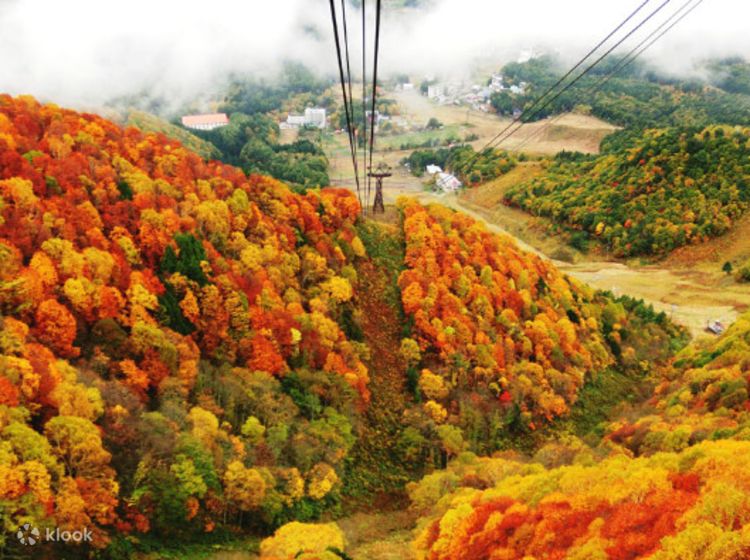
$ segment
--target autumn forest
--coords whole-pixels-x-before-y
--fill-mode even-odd
[[[739,322],[711,348],[684,350],[671,362],[672,351],[684,344],[685,334],[667,318],[638,302],[591,290],[472,219],[445,208],[404,201],[394,228],[362,223],[356,197],[334,188],[295,194],[278,181],[202,160],[175,142],[24,97],[0,97],[2,305],[0,404],[2,521],[6,532],[26,522],[94,528],[94,552],[124,558],[156,539],[216,532],[267,532],[292,521],[312,521],[346,506],[351,497],[395,490],[409,479],[408,497],[421,518],[413,546],[423,558],[515,557],[544,552],[545,557],[632,558],[659,551],[656,558],[680,558],[683,547],[717,549],[716,558],[750,546],[744,523],[749,479],[739,460],[748,426],[748,322]],[[374,375],[384,376],[371,351],[385,349],[363,316],[368,296],[362,286],[375,287],[402,325],[390,363],[401,369],[374,384],[395,383],[404,407],[398,425],[370,414]],[[592,384],[661,377],[642,415],[598,427],[586,436]],[[385,465],[372,451],[372,430],[384,430],[392,440]],[[380,254],[390,238],[397,256]],[[512,454],[520,444],[534,460]],[[554,428],[561,417],[569,424],[564,432]]]
[[[680,64],[665,65],[664,54],[633,60],[620,48],[581,73],[573,90],[567,53],[548,45],[541,51],[517,29],[494,30],[491,43],[466,33],[454,4],[443,0],[384,0],[383,42],[404,36],[395,53],[384,53],[377,78],[377,50],[348,53],[353,19],[339,38],[336,9],[380,23],[381,2],[331,2],[339,74],[322,70],[319,53],[332,57],[327,18],[320,20],[302,1],[247,9],[218,3],[216,30],[194,2],[178,36],[157,16],[159,37],[148,37],[146,20],[112,19],[100,51],[90,47],[97,33],[60,26],[71,37],[57,60],[66,78],[41,79],[18,33],[0,42],[0,59],[21,84],[0,75],[0,560],[745,560],[750,558],[750,64],[745,57],[682,51]],[[20,1],[0,10],[0,29],[23,23]],[[449,51],[431,39],[436,21],[456,31]],[[373,82],[346,65],[376,56]],[[71,85],[91,80],[100,90],[71,96]],[[518,16],[510,26],[493,7],[481,7],[507,28],[529,19]],[[307,15],[286,30],[284,20],[294,8]],[[144,66],[151,85],[143,86],[130,66]],[[419,73],[401,59],[420,51]],[[127,43],[128,61],[112,54]]]

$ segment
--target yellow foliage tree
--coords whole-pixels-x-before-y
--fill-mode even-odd
[[[334,469],[326,463],[319,463],[313,467],[308,476],[308,488],[307,492],[309,496],[315,499],[321,499],[327,495],[333,488],[339,480],[339,479]]]
[[[273,536],[262,541],[260,550],[261,560],[292,560],[306,554],[311,554],[322,560],[328,560],[326,553],[327,549],[332,548],[344,551],[347,543],[343,532],[336,523],[318,524],[307,524],[294,521],[279,528]],[[331,558],[338,558],[338,555],[331,555]]]
[[[418,364],[421,359],[421,352],[418,344],[413,338],[405,338],[401,340],[400,349],[400,353],[402,358],[410,365]]]
[[[334,276],[321,285],[322,289],[329,295],[329,297],[338,303],[342,303],[348,301],[352,298],[353,292],[351,285],[347,279],[338,276]]]
[[[447,418],[447,412],[445,408],[441,405],[433,400],[428,400],[423,406],[424,411],[431,419],[437,423],[443,423]]]
[[[419,379],[419,386],[421,390],[429,399],[436,400],[441,400],[446,398],[449,393],[449,389],[446,385],[442,377],[433,373],[428,369],[423,369]]]
[[[263,502],[266,492],[266,482],[258,470],[246,467],[239,461],[233,461],[228,466],[224,476],[224,487],[225,495],[229,501],[233,503],[237,508],[243,511],[248,511],[258,509]]]

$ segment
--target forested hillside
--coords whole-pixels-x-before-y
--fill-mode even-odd
[[[297,196],[278,182],[216,163],[207,163],[167,138],[122,129],[96,116],[79,114],[24,98],[0,97],[0,308],[3,312],[0,340],[0,456],[3,538],[25,521],[69,527],[87,526],[95,529],[95,546],[126,552],[129,534],[192,535],[224,525],[273,525],[283,520],[316,515],[335,502],[343,460],[352,444],[354,416],[369,402],[368,373],[361,360],[367,348],[347,337],[339,324],[351,310],[355,272],[352,264],[365,253],[353,227],[360,207],[347,191],[329,190]]]
[[[509,457],[481,458],[466,453],[453,461],[447,470],[434,473],[409,489],[413,507],[422,517],[413,543],[419,559],[472,559],[539,557],[591,559],[595,558],[740,559],[750,556],[750,532],[747,524],[750,515],[747,412],[749,318],[746,314],[721,339],[708,345],[692,347],[677,356],[673,366],[662,371],[651,402],[627,413],[637,419],[631,422],[625,419],[601,428],[601,442],[592,447],[573,437],[562,438],[540,449],[530,461]]]
[[[501,458],[462,457],[447,470],[424,480],[411,491],[415,505],[428,512],[414,542],[417,558],[435,560],[480,560],[494,558],[525,558],[530,557],[596,559],[650,558],[663,560],[708,559],[742,559],[750,555],[750,533],[747,529],[750,443],[746,441],[706,441],[682,451],[635,458],[616,453],[597,461],[595,454],[584,446],[562,446],[549,452],[567,455],[566,465],[546,467],[538,462],[527,463]]]
[[[731,439],[745,440],[750,433],[748,389],[750,365],[750,314],[744,314],[732,325],[725,335],[717,340],[691,345],[676,356],[672,367],[664,369],[652,397],[639,414],[619,420],[607,428],[609,439],[638,455],[654,453],[660,451],[679,451],[702,440]]]
[[[513,448],[516,434],[535,447],[533,432],[571,411],[587,384],[614,367],[624,375],[644,375],[643,360],[665,360],[683,335],[665,317],[635,301],[615,299],[568,280],[545,261],[518,250],[510,239],[489,234],[479,223],[445,209],[404,202],[399,226],[391,229],[361,221],[357,200],[348,190],[308,190],[303,196],[274,180],[200,158],[164,136],[123,129],[99,117],[37,103],[33,98],[0,96],[0,515],[4,538],[22,524],[94,529],[94,546],[122,559],[146,548],[208,535],[264,534],[282,523],[336,513],[350,496],[366,497],[371,488],[399,494],[408,480],[429,472],[466,449],[479,452]],[[86,548],[65,554],[89,554]]]
[[[271,176],[286,183],[300,191],[310,188],[327,186],[329,182],[327,158],[319,145],[309,139],[303,138],[289,144],[279,144],[280,129],[275,119],[268,115],[262,114],[249,115],[242,113],[231,113],[229,125],[209,131],[196,131],[197,135],[215,147],[222,162],[241,167],[246,173],[257,173]]]
[[[286,62],[275,80],[269,81],[236,76],[231,78],[223,100],[218,106],[219,110],[228,114],[230,118],[230,125],[209,131],[190,131],[214,147],[215,157],[225,163],[239,167],[247,173],[257,173],[273,177],[300,191],[313,187],[323,187],[329,185],[328,162],[319,142],[320,129],[302,130],[298,140],[287,144],[279,143],[280,131],[278,122],[286,119],[287,112],[303,112],[306,107],[315,106],[327,109],[329,120],[336,119],[337,101],[327,90],[333,84],[330,80],[318,77],[302,64]]]
[[[526,117],[536,120],[562,112],[577,110],[587,112],[611,123],[636,129],[673,126],[687,126],[704,127],[715,123],[750,125],[750,98],[747,94],[747,69],[742,60],[715,61],[709,65],[713,83],[727,89],[719,89],[697,79],[671,77],[637,63],[624,68],[611,78],[604,80],[621,59],[617,57],[610,57],[580,80],[575,86],[552,101],[543,109],[531,111]],[[502,92],[494,93],[492,103],[500,113],[515,108],[523,110],[564,74],[564,67],[551,56],[542,56],[523,63],[509,63],[502,68],[501,73],[509,84],[529,83],[528,87],[520,94]]]
[[[750,195],[750,129],[739,127],[711,126],[703,129],[687,128],[654,129],[639,133],[625,131],[606,138],[602,145],[602,155],[594,157],[562,153],[549,163],[543,176],[513,187],[506,193],[506,202],[550,219],[572,232],[572,243],[585,250],[589,241],[597,241],[616,256],[645,255],[663,255],[680,246],[701,242],[725,233],[747,211]]]

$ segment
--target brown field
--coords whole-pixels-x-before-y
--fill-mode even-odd
[[[577,114],[566,114],[559,118],[542,133],[537,134],[539,130],[547,125],[548,119],[525,125],[505,142],[499,143],[498,148],[513,150],[532,136],[536,135],[524,148],[525,152],[535,154],[554,154],[564,149],[580,151],[588,153],[597,153],[602,138],[618,128],[596,118]],[[446,125],[464,125],[466,133],[478,134],[479,139],[471,144],[477,149],[482,147],[511,123],[511,119],[452,105],[438,105],[415,91],[388,93],[388,97],[394,98],[403,109],[403,115],[416,123],[425,123],[433,116]]]

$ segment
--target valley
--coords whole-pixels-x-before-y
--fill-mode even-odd
[[[423,178],[414,177],[399,163],[410,151],[398,150],[381,153],[375,162],[384,161],[393,168],[394,176],[384,183],[385,204],[394,204],[399,196],[413,196],[427,203],[439,203],[471,215],[487,224],[490,229],[510,235],[523,247],[551,259],[558,268],[597,288],[642,299],[689,329],[694,338],[707,338],[706,324],[715,319],[729,325],[742,313],[750,309],[750,288],[732,281],[721,269],[720,255],[730,258],[750,258],[750,248],[742,231],[750,227],[750,217],[746,218],[736,232],[709,242],[680,250],[664,261],[654,264],[642,263],[635,259],[616,259],[591,252],[584,254],[568,246],[563,239],[548,232],[548,222],[503,204],[503,197],[511,186],[527,181],[541,173],[540,165],[533,161],[523,163],[503,177],[455,195],[430,193]],[[538,136],[525,147],[530,153],[553,154],[563,150],[597,153],[600,139],[617,128],[590,117],[566,115],[541,135],[537,131],[547,123],[541,120],[524,128],[512,141],[523,143],[529,137]],[[476,125],[469,129],[480,137],[472,143],[478,149],[509,122],[488,114],[450,106],[439,106],[414,91],[393,95],[413,119],[427,122],[432,116],[451,126],[464,126],[467,119]],[[351,188],[353,181],[351,162],[340,137],[327,150],[333,183]],[[514,143],[507,146],[512,151]]]
[[[618,128],[593,117],[573,114],[567,114],[550,126],[546,120],[527,125],[507,146],[510,150],[524,142],[526,151],[532,154],[552,155],[562,150],[580,151],[586,153],[597,153],[599,144],[603,137]],[[464,107],[436,104],[415,91],[387,92],[398,104],[403,112],[402,116],[410,122],[422,125],[434,117],[461,138],[469,134],[477,135],[476,139],[468,143],[476,149],[480,148],[511,123],[510,119]],[[414,136],[407,134],[378,138],[378,154],[374,164],[385,162],[395,170],[395,177],[387,182],[385,192],[386,202],[393,202],[399,195],[423,191],[422,181],[406,172],[399,162],[413,150],[398,149],[399,143]],[[346,136],[338,133],[323,144],[330,163],[332,184],[349,187],[355,181]],[[441,132],[437,131],[425,137],[441,139]]]

